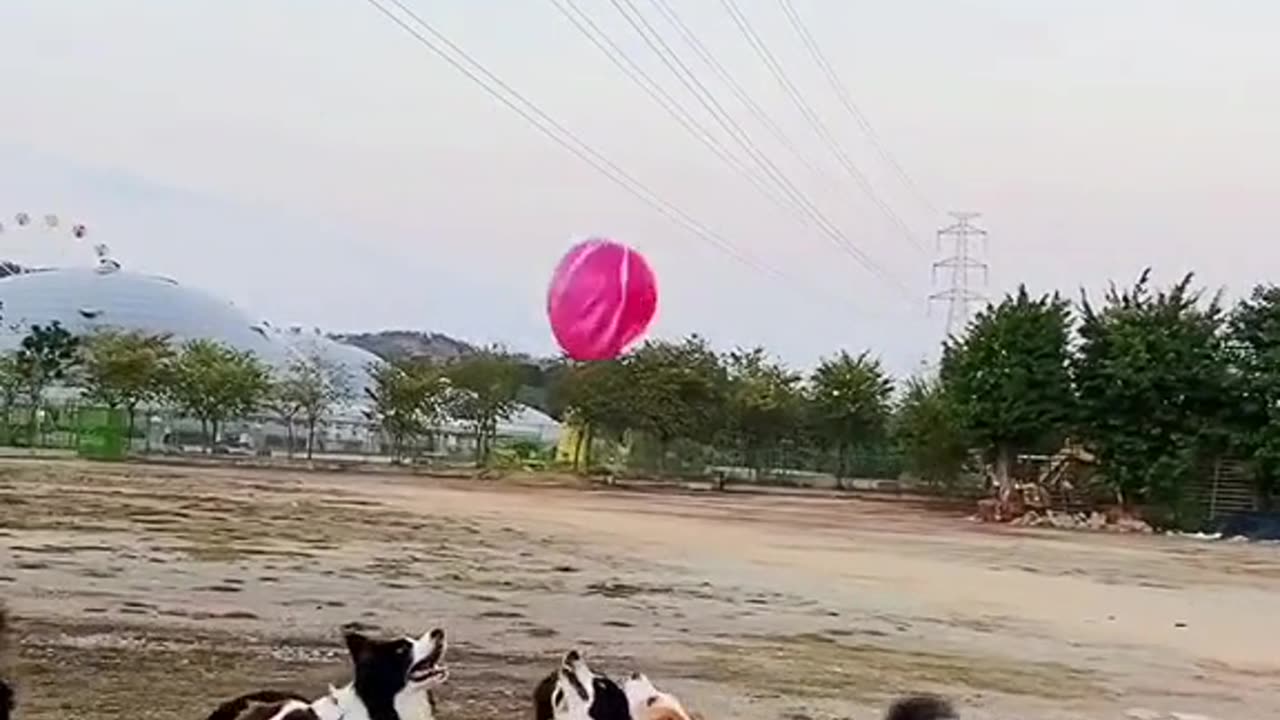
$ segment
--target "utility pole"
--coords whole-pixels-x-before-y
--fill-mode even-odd
[[[989,269],[987,264],[975,256],[976,250],[974,240],[981,240],[985,252],[988,232],[972,224],[981,214],[974,212],[952,212],[953,223],[937,231],[937,246],[941,253],[946,242],[948,254],[933,264],[933,279],[936,285],[940,269],[948,275],[948,284],[946,288],[930,295],[929,302],[947,302],[946,334],[948,338],[963,331],[970,318],[973,306],[987,300],[986,295],[980,290],[986,287]],[[972,275],[981,274],[980,283],[975,290]]]

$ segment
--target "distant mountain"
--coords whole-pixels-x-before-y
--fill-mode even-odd
[[[443,362],[448,361],[476,352],[479,348],[472,344],[441,333],[397,330],[373,332],[340,334],[331,336],[334,340],[358,347],[389,361],[409,359],[424,359]]]

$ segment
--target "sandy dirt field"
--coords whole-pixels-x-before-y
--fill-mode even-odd
[[[8,461],[0,464],[0,594],[19,620],[7,672],[20,684],[22,719],[199,718],[222,698],[264,686],[316,691],[347,673],[337,628],[352,621],[386,632],[417,632],[440,623],[452,634],[451,681],[442,691],[441,720],[527,717],[532,684],[569,646],[581,646],[600,667],[619,674],[640,668],[712,720],[829,720],[876,717],[893,694],[928,689],[952,696],[967,718],[1214,718],[1242,720],[1280,717],[1280,549],[1274,546],[993,528],[901,501],[592,490],[408,477]]]

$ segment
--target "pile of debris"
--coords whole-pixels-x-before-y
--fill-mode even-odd
[[[1009,521],[1010,525],[1029,527],[1043,527],[1074,530],[1086,530],[1123,533],[1151,534],[1154,530],[1148,523],[1127,513],[1115,511],[1105,513],[1097,511],[1086,513],[1063,512],[1051,510],[1032,510]]]

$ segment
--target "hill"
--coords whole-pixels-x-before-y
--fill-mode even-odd
[[[336,334],[331,337],[335,340],[358,347],[389,361],[408,359],[423,359],[444,362],[476,352],[480,348],[467,342],[441,333],[399,330],[388,330],[373,332]]]

